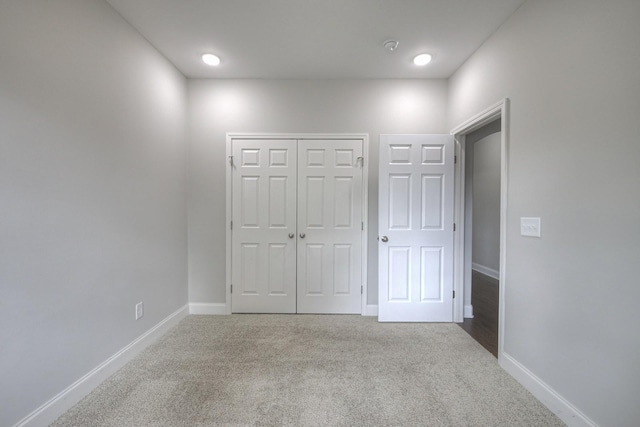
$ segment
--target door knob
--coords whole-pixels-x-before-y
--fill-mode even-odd
[[[388,240],[389,240],[387,236],[382,236],[381,241],[384,242],[388,242]]]
[[[294,238],[295,234],[293,233],[289,233],[288,236],[290,239]]]
[[[300,238],[305,238],[306,236],[306,234],[304,233],[300,233]]]

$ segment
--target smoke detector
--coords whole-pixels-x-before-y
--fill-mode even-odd
[[[384,41],[383,47],[389,52],[393,52],[398,48],[399,42],[394,40],[389,40],[385,42]]]

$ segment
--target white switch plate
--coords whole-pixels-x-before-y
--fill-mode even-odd
[[[522,236],[537,237],[541,237],[541,232],[540,217],[521,217],[520,220],[521,232],[520,230]]]

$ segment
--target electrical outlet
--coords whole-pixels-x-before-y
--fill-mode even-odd
[[[142,302],[140,302],[136,304],[135,309],[135,319],[138,320],[144,316],[144,303]]]
[[[521,229],[521,236],[537,237],[541,237],[540,222],[540,217],[520,217]]]

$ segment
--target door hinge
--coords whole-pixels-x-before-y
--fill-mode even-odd
[[[233,221],[231,221],[230,224],[230,228],[232,231],[233,227]]]
[[[453,297],[455,300],[455,290],[453,290]]]
[[[458,155],[454,156],[454,164],[457,164],[457,156]]]
[[[232,295],[233,291],[233,286],[231,283],[230,288],[230,292]]]
[[[364,230],[364,222],[361,222],[361,230]]]
[[[235,157],[231,155],[227,157],[229,158],[229,164],[232,166],[234,166],[233,157]]]
[[[456,229],[456,223],[454,223],[453,226],[453,230],[455,233]]]
[[[361,294],[363,294],[363,285],[361,285]]]

